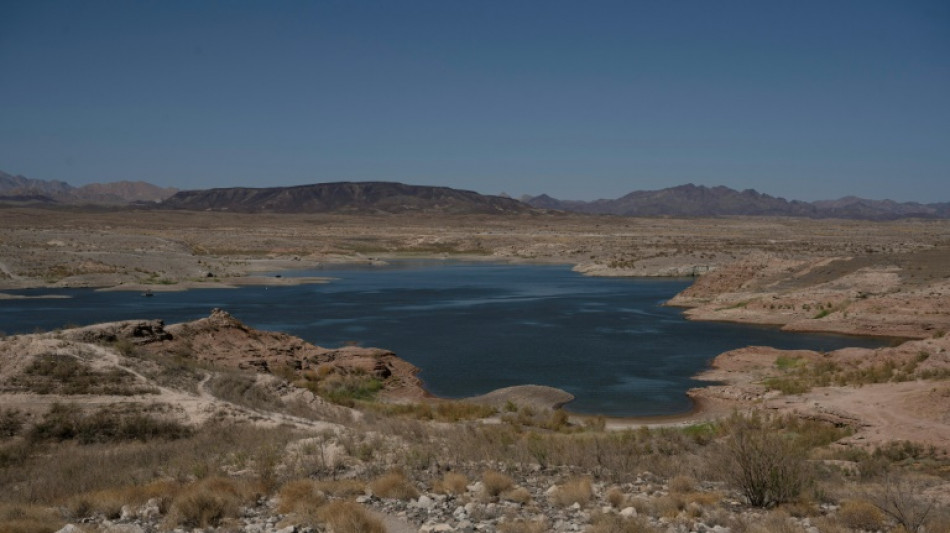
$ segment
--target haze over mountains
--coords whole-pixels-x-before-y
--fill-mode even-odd
[[[391,182],[340,182],[284,187],[252,188],[237,187],[186,191],[161,187],[145,182],[121,182],[74,187],[65,182],[38,180],[0,172],[0,204],[59,204],[74,205],[91,204],[122,205],[135,203],[170,209],[248,212],[302,213],[306,212],[379,213],[424,212],[451,214],[515,214],[543,210],[627,216],[777,216],[882,220],[902,218],[950,218],[950,202],[924,204],[886,200],[871,200],[850,196],[834,200],[807,202],[770,196],[750,189],[741,191],[722,186],[711,187],[689,184],[653,191],[634,191],[620,198],[589,201],[558,200],[547,195],[525,196],[518,200],[445,187],[420,186]]]
[[[66,182],[31,179],[18,175],[13,175],[0,171],[0,202],[9,203],[42,203],[119,205],[137,202],[160,202],[178,191],[173,188],[164,188],[141,181],[125,181],[103,184],[96,183],[74,188]]]

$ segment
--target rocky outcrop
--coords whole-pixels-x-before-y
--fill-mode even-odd
[[[72,341],[85,343],[102,344],[114,343],[120,340],[126,340],[136,345],[143,345],[155,342],[172,340],[172,335],[166,331],[162,320],[136,320],[105,323],[65,330],[62,337]]]
[[[297,337],[283,333],[257,330],[246,325],[224,310],[214,309],[208,317],[189,322],[171,325],[164,329],[166,336],[160,340],[144,344],[141,349],[155,355],[172,354],[222,368],[251,369],[266,373],[279,373],[283,375],[319,370],[322,366],[328,371],[335,370],[345,372],[361,371],[380,379],[389,393],[420,398],[425,395],[421,382],[416,376],[419,369],[386,349],[349,346],[338,348],[324,348],[309,343]]]

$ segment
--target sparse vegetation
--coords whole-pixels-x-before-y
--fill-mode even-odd
[[[158,392],[155,387],[140,383],[134,375],[120,368],[112,368],[105,370],[96,370],[72,356],[48,354],[38,357],[25,368],[22,374],[11,380],[13,386],[39,394],[84,395],[115,395],[128,396],[142,394],[154,394]]]
[[[74,404],[52,404],[50,409],[31,430],[28,436],[32,442],[74,440],[83,444],[126,441],[132,440],[147,441],[155,439],[177,439],[189,435],[191,430],[174,420],[159,418],[135,408],[124,410],[108,407],[102,408],[90,414],[85,413]]]
[[[302,374],[302,378],[294,382],[296,385],[306,388],[318,395],[336,404],[352,407],[358,402],[372,400],[383,387],[383,381],[361,369],[346,369],[339,367],[322,366],[316,371],[307,371]]]

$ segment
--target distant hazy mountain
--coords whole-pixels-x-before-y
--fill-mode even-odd
[[[482,195],[475,192],[442,187],[417,186],[391,182],[338,182],[286,187],[256,188],[225,188],[179,192],[162,203],[162,207],[173,209],[202,210],[216,210],[242,212],[313,213],[335,212],[354,213],[383,213],[424,212],[460,214],[484,213],[503,214],[525,213],[534,210],[529,206],[516,200],[499,196]]]
[[[125,181],[110,183],[95,183],[76,188],[62,181],[49,181],[26,178],[18,175],[13,175],[0,171],[0,199],[10,202],[28,203],[99,204],[125,204],[135,202],[160,202],[178,191],[173,188],[162,188],[152,184],[140,181],[133,182]]]
[[[727,187],[719,186],[710,188],[689,184],[655,191],[635,191],[617,199],[603,199],[590,202],[557,200],[547,195],[523,198],[523,201],[536,208],[551,209],[593,214],[609,214],[629,216],[712,216],[731,215],[786,216],[821,218],[845,218],[878,220],[911,217],[938,218],[950,218],[950,203],[921,204],[917,203],[900,203],[888,200],[879,201],[850,197],[834,200],[813,202],[791,201],[750,190],[738,191]]]

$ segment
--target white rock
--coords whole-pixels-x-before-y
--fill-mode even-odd
[[[82,533],[82,529],[77,526],[73,524],[67,524],[55,533]]]
[[[130,520],[135,518],[136,514],[133,509],[130,505],[122,505],[120,513],[120,520]]]
[[[428,510],[432,509],[435,505],[435,502],[429,497],[423,494],[414,502],[414,505],[420,508]]]
[[[144,533],[144,529],[138,524],[131,523],[129,524],[113,524],[103,528],[101,531],[104,533]]]
[[[295,533],[297,528],[293,525],[280,529],[275,532],[278,533]]]
[[[620,515],[627,518],[634,517],[638,516],[637,515],[637,510],[633,507],[627,507],[620,511]]]
[[[440,523],[438,524],[425,525],[420,528],[420,533],[441,533],[452,532],[453,530],[452,526],[446,523]]]

